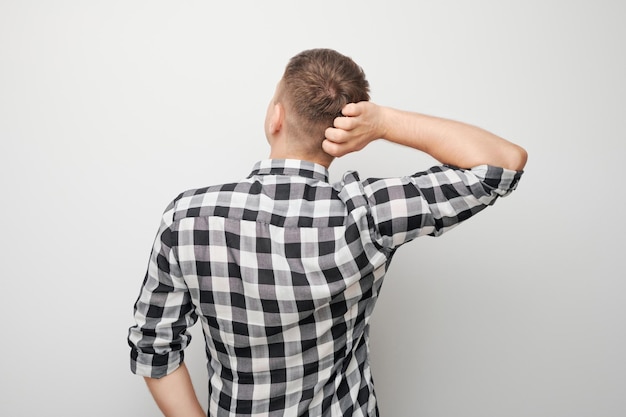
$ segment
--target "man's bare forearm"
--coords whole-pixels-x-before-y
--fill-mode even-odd
[[[457,121],[387,108],[383,108],[387,119],[386,125],[388,128],[384,138],[390,141],[415,148],[427,153],[432,156],[440,162],[464,168],[485,164],[493,165],[514,170],[522,170],[525,165],[527,157],[526,151],[519,146],[478,127]]]
[[[158,379],[152,378],[145,378],[148,387],[158,406],[166,417],[207,417],[199,402],[195,393],[190,376],[186,367],[183,362],[180,367],[170,374]]]

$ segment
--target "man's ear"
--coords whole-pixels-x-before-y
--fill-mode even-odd
[[[282,130],[284,122],[285,114],[285,110],[283,105],[279,102],[275,102],[272,106],[269,123],[269,132],[273,135],[277,133]]]

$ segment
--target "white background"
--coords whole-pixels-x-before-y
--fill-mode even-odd
[[[0,416],[154,416],[159,414],[141,378],[130,374],[126,334],[162,210],[181,190],[240,179],[248,174],[254,162],[269,155],[262,128],[266,105],[288,59],[305,48],[330,47],[354,58],[366,70],[374,102],[474,123],[524,146],[531,155],[518,191],[444,237],[419,239],[400,249],[388,275],[372,324],[372,360],[382,416],[623,417],[626,413],[626,274],[624,270],[624,158],[626,154],[626,58],[625,3],[618,1],[340,1],[293,2],[283,1],[71,1],[1,0],[0,5],[0,99],[1,271]],[[337,161],[330,169],[333,182],[347,169],[357,169],[362,177],[400,175],[427,168],[433,161],[414,151],[379,142],[362,152]],[[206,405],[206,370],[199,328],[192,329],[197,336],[187,352],[198,394]]]

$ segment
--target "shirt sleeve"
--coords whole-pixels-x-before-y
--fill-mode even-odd
[[[516,187],[523,172],[485,165],[478,166],[471,169],[461,169],[445,165],[441,165],[407,177],[383,179],[374,179],[366,180],[363,187],[369,203],[375,229],[375,239],[382,247],[393,248],[422,235],[438,236],[451,229],[495,202],[498,198],[510,194]]]
[[[165,212],[152,249],[147,270],[139,296],[134,307],[135,325],[129,329],[128,342],[131,348],[131,371],[138,375],[155,378],[159,378],[169,374],[179,367],[183,360],[183,351],[192,339],[186,329],[194,324],[197,318],[188,289],[183,279],[175,254],[175,248],[177,241],[176,233],[172,229],[174,205],[172,202]]]

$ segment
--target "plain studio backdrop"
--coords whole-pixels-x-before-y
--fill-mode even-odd
[[[305,2],[271,1],[4,1],[0,2],[0,163],[2,233],[0,311],[2,319],[0,416],[155,416],[159,414],[142,379],[130,373],[126,335],[160,217],[168,202],[185,189],[237,180],[248,175],[254,162],[270,155],[262,127],[267,104],[289,58],[304,49],[327,46],[352,57],[365,69],[376,103],[465,121],[486,128],[525,147],[531,156],[517,191],[441,238],[422,238],[401,247],[390,269],[372,323],[372,364],[382,416],[623,417],[626,413],[626,293],[623,159],[626,155],[626,58],[625,3],[618,1],[327,1]],[[412,174],[435,163],[421,153],[379,141],[361,153],[337,160],[331,167],[331,180],[338,181],[345,170],[357,169],[362,177]],[[196,325],[186,357],[200,398],[206,407],[206,369],[201,329]]]

